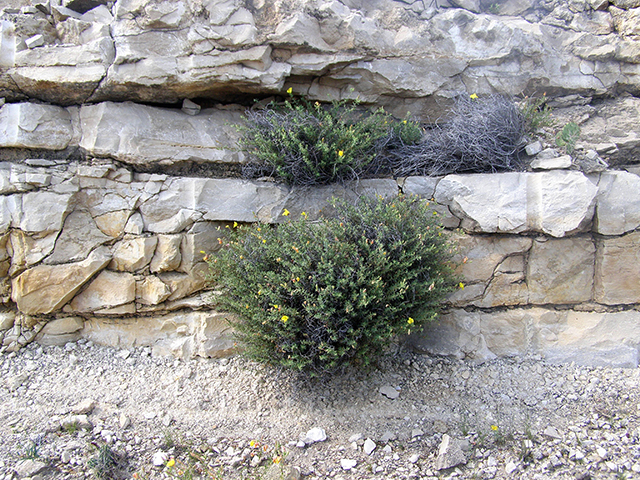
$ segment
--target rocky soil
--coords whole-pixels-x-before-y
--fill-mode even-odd
[[[370,372],[352,372],[320,382],[304,383],[290,375],[239,358],[183,361],[151,356],[149,348],[118,351],[81,341],[61,347],[44,347],[34,344],[18,352],[0,354],[0,479],[27,478],[114,478],[159,479],[170,478],[245,479],[484,478],[579,479],[640,478],[640,370],[551,365],[538,358],[512,358],[476,365],[448,358],[432,358],[401,351],[386,355]]]

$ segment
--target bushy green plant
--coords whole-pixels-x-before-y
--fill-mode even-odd
[[[553,121],[551,117],[551,108],[548,106],[547,101],[546,94],[544,94],[540,97],[534,98],[526,96],[520,105],[520,111],[525,123],[525,131],[530,135],[534,136],[537,134],[538,130],[544,127],[549,127],[553,125]]]
[[[556,143],[559,147],[563,147],[569,155],[571,154],[575,148],[575,145],[580,135],[581,131],[580,127],[574,122],[568,122],[563,128],[556,136]]]
[[[390,147],[392,148],[398,144],[403,145],[414,145],[419,143],[422,139],[424,135],[423,129],[419,123],[410,119],[407,114],[407,117],[401,121],[394,121],[391,128],[392,128],[393,137],[390,143]]]
[[[455,283],[450,262],[452,248],[429,203],[413,197],[397,197],[389,200],[362,198],[355,206],[334,200],[335,216],[314,222],[308,221],[304,213],[299,219],[273,227],[257,224],[232,229],[227,247],[209,260],[215,282],[223,289],[222,304],[238,318],[232,322],[247,354],[260,361],[301,371],[314,375],[333,371],[348,362],[367,364],[385,347],[393,336],[410,332],[436,317],[443,300]]]
[[[271,175],[288,184],[301,185],[325,184],[353,180],[364,174],[378,171],[382,166],[379,157],[386,145],[398,135],[403,142],[418,141],[415,130],[417,123],[408,121],[397,122],[382,109],[367,111],[357,109],[358,102],[343,100],[326,105],[291,96],[281,105],[271,104],[265,109],[247,111],[246,124],[238,127],[242,134],[239,144],[242,150],[249,154],[251,161],[244,169],[245,176]]]

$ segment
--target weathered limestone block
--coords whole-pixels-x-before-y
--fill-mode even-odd
[[[0,234],[6,233],[12,225],[19,224],[19,220],[21,212],[21,195],[0,195]]]
[[[458,246],[458,252],[453,260],[459,264],[458,272],[462,275],[465,283],[471,283],[486,282],[490,280],[497,268],[506,259],[515,255],[520,256],[529,250],[532,244],[532,239],[527,237],[507,236],[503,237],[493,236],[465,235],[453,236],[453,240]]]
[[[193,266],[188,274],[184,274],[176,272],[168,272],[159,274],[158,277],[169,287],[171,294],[166,300],[172,301],[187,297],[203,289],[206,285],[206,278],[209,270],[207,263],[201,262]]]
[[[62,232],[57,239],[53,253],[46,259],[45,263],[50,264],[57,264],[74,262],[85,259],[89,253],[97,247],[110,239],[110,237],[104,234],[97,228],[96,224],[89,213],[81,210],[77,210],[67,215]]]
[[[43,327],[33,340],[42,345],[64,345],[69,342],[77,341],[80,337],[81,331],[84,325],[84,320],[79,317],[66,317],[53,320],[47,323]]]
[[[552,171],[536,173],[505,173],[488,175],[449,175],[442,179],[436,187],[435,199],[439,203],[447,205],[454,215],[462,219],[462,228],[471,231],[491,233],[517,233],[529,231],[543,232],[558,237],[584,229],[591,221],[594,211],[597,188],[588,178],[581,173],[572,171]]]
[[[432,199],[435,193],[435,190],[440,178],[436,177],[431,177],[416,176],[412,177],[407,177],[404,181],[401,187],[404,194],[409,195],[417,195],[428,200]]]
[[[426,97],[448,87],[465,89],[463,85],[457,78],[468,66],[468,59],[453,57],[448,58],[422,54],[423,55],[401,58],[382,58],[360,61],[344,68],[342,74],[358,79],[357,90],[365,95],[374,98],[385,96],[391,96],[400,94],[402,90],[415,92],[417,97]]]
[[[610,3],[621,9],[625,9],[625,10],[637,7],[640,7],[640,0],[612,0]]]
[[[502,272],[498,271],[494,275],[486,289],[482,298],[471,302],[474,305],[481,307],[493,307],[507,305],[523,305],[528,303],[528,289],[525,280],[525,275],[523,271],[509,272]]]
[[[199,185],[199,189],[195,191],[196,209],[204,213],[203,219],[213,221],[236,221],[251,222],[255,221],[272,222],[278,217],[283,210],[283,201],[289,189],[285,186],[269,182],[236,180],[238,179],[211,179]]]
[[[182,259],[181,248],[181,244],[183,240],[181,235],[157,235],[158,241],[155,253],[150,263],[150,271],[154,273],[177,270],[180,265]]]
[[[237,179],[210,179],[179,177],[174,177],[167,181],[167,189],[160,192],[158,196],[140,206],[140,211],[144,220],[145,230],[160,233],[176,233],[183,230],[199,220],[252,222],[258,220],[273,223],[283,210],[284,201],[289,190],[287,186],[263,181],[249,181]]]
[[[154,254],[158,239],[155,237],[139,237],[118,242],[114,248],[113,259],[111,264],[111,268],[120,271],[134,272],[142,269],[149,264]]]
[[[623,304],[640,303],[640,232],[634,232],[621,237],[600,239],[597,245],[595,275],[595,300],[600,303],[612,305]]]
[[[94,218],[97,227],[106,235],[113,238],[119,237],[124,231],[125,226],[130,216],[130,212],[127,210],[119,210],[117,211],[109,212],[98,216]]]
[[[497,304],[514,305],[526,303],[527,295],[526,285],[524,281],[524,260],[523,256],[531,247],[532,239],[525,237],[507,237],[468,235],[455,235],[452,240],[460,247],[453,260],[458,264],[457,273],[461,275],[465,288],[459,289],[449,296],[449,302],[455,306],[475,305],[485,307],[491,307]]]
[[[84,320],[80,317],[64,317],[47,322],[41,331],[41,335],[59,335],[73,333],[83,328]]]
[[[536,304],[565,304],[585,302],[589,301],[592,296],[595,261],[595,248],[594,241],[589,237],[574,237],[561,239],[551,239],[546,241],[534,240],[529,259],[527,274],[527,281],[529,289],[529,302]]]
[[[151,232],[168,234],[180,232],[188,228],[194,223],[202,218],[202,213],[196,210],[196,192],[206,180],[202,179],[179,177],[173,177],[167,183],[168,188],[140,206],[140,212],[144,230]]]
[[[75,105],[87,101],[100,82],[107,75],[107,70],[115,55],[113,41],[110,36],[108,26],[102,25],[100,29],[81,36],[77,41],[85,41],[80,45],[54,45],[20,51],[15,53],[15,67],[10,69],[10,75],[22,92],[30,97],[65,105]],[[51,83],[55,85],[55,89],[50,88]]]
[[[72,194],[57,194],[52,192],[40,191],[22,194],[21,198],[20,213],[19,221],[14,225],[23,231],[41,234],[46,233],[57,232],[61,230],[66,215],[71,208]]]
[[[28,315],[47,314],[59,309],[66,304],[89,279],[108,264],[111,259],[109,251],[104,247],[99,247],[90,254],[87,259],[80,262],[58,266],[40,265],[27,270],[18,276],[12,279],[12,287],[11,298],[16,304],[19,311]]]
[[[0,314],[0,333],[10,329],[14,326],[14,323],[16,316],[15,312],[11,311],[2,311]]]
[[[173,35],[158,43],[173,43],[169,51],[192,51],[196,53],[172,56],[167,54],[144,57],[144,50],[124,53],[136,60],[117,63],[127,59],[120,58],[110,67],[107,77],[93,95],[92,100],[97,101],[115,99],[173,103],[188,97],[200,97],[225,95],[232,98],[231,94],[239,92],[247,93],[282,92],[286,77],[290,74],[291,66],[285,63],[271,62],[271,46],[261,46],[233,51],[215,49],[215,43],[242,42],[252,42],[253,26],[234,26],[230,29],[235,38],[223,37],[215,27],[196,26],[193,30],[193,42],[186,42],[180,47],[181,40]]]
[[[329,54],[307,53],[296,53],[289,58],[287,62],[291,67],[291,76],[316,76],[334,67],[343,67],[349,64],[363,59],[363,55],[343,54]]]
[[[123,185],[118,182],[111,182],[104,179],[104,183],[99,186],[88,188],[83,188],[77,195],[77,202],[87,208],[94,218],[109,213],[125,211],[130,212],[134,209],[137,203],[153,196],[151,195],[145,195],[141,185],[137,183],[127,184]]]
[[[452,355],[461,358],[466,357],[479,363],[501,356],[522,356],[538,354],[555,363],[575,362],[579,364],[619,367],[634,367],[638,366],[639,350],[637,340],[640,334],[640,313],[636,311],[612,313],[578,312],[567,310],[560,311],[537,308],[518,308],[501,311],[485,312],[479,311],[469,312],[459,309],[454,309],[420,332],[413,334],[408,341],[418,351],[441,355]]]
[[[317,19],[303,12],[297,12],[288,19],[277,26],[274,34],[270,37],[270,41],[275,45],[282,46],[306,46],[315,51],[330,52],[334,50],[326,43],[322,37],[319,24]]]
[[[14,275],[31,266],[39,262],[47,256],[53,251],[58,234],[56,232],[48,234],[40,235],[35,234],[31,235],[19,230],[12,230],[9,236],[9,245],[11,252],[11,266],[9,273]]]
[[[581,141],[592,143],[594,149],[604,156],[608,163],[613,166],[631,163],[637,163],[637,158],[640,151],[640,99],[630,96],[604,102],[596,108],[596,110],[587,121],[581,124]],[[632,46],[627,43],[620,45],[619,54],[633,54]],[[640,42],[635,42],[638,44],[640,50]]]
[[[297,219],[304,211],[310,220],[318,219],[321,211],[326,214],[332,212],[331,202],[333,198],[343,199],[350,202],[354,202],[361,196],[373,197],[379,195],[386,198],[397,196],[400,191],[397,182],[392,179],[365,179],[344,185],[335,184],[310,188],[302,187],[293,187],[285,200],[283,211],[287,209],[290,213],[289,218]],[[277,221],[286,221],[287,217],[279,215]]]
[[[221,240],[225,235],[225,231],[220,223],[214,222],[199,222],[193,226],[189,232],[183,236],[181,247],[181,262],[177,270],[186,273],[190,273],[195,265],[202,262],[204,257],[217,251],[221,246]]]
[[[138,235],[142,234],[144,227],[144,223],[141,214],[138,212],[134,212],[127,221],[124,228],[124,232],[129,234]]]
[[[12,103],[3,105],[0,109],[0,147],[37,148],[52,150],[61,150],[66,148],[70,142],[73,134],[73,130],[70,113],[63,108],[56,106],[31,103]]]
[[[613,7],[612,6],[609,10],[613,16],[613,21],[617,32],[618,32],[623,36],[635,36],[640,35],[640,8],[630,8],[627,10],[623,10]]]
[[[0,194],[9,194],[19,192],[24,192],[36,189],[47,187],[51,185],[52,177],[51,173],[44,169],[38,169],[29,167],[25,165],[6,162],[0,162]],[[56,180],[61,181],[58,177]]]
[[[185,161],[203,161],[232,163],[241,162],[243,158],[242,153],[231,151],[238,134],[232,124],[240,123],[241,110],[221,109],[212,109],[202,110],[198,116],[188,115],[178,109],[174,110],[129,103],[104,102],[99,104],[82,106],[80,110],[82,137],[80,145],[88,154],[99,157],[109,157],[119,161],[136,165],[145,165],[157,163],[173,164]]]
[[[622,171],[606,171],[601,174],[598,186],[597,207],[594,227],[596,232],[605,235],[620,235],[636,229],[640,226],[640,176]]]
[[[146,305],[158,305],[168,298],[171,294],[170,288],[156,276],[147,276],[143,279],[136,282],[135,298],[137,302]]]
[[[134,346],[145,345],[152,346],[154,355],[172,355],[184,358],[203,357],[221,357],[231,355],[235,350],[235,343],[230,326],[226,320],[227,315],[212,311],[210,312],[177,312],[162,316],[141,317],[133,319],[110,320],[102,318],[91,318],[86,321],[83,332],[83,336],[99,344],[123,348],[130,348]]]
[[[136,283],[132,274],[128,273],[118,273],[107,270],[104,270],[81,292],[73,298],[69,305],[69,311],[76,312],[90,312],[101,309],[115,307],[133,302],[136,296]]]
[[[621,312],[610,313],[578,312],[570,311],[559,315],[562,319],[558,326],[557,337],[551,334],[541,342],[543,346],[546,359],[552,362],[573,362],[584,365],[624,368],[637,368],[639,361],[639,351],[638,338],[640,338],[640,312],[633,310]]]

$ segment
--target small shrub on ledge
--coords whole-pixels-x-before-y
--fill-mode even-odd
[[[327,106],[301,98],[294,98],[289,90],[290,98],[281,105],[271,104],[263,110],[251,110],[246,113],[246,124],[238,127],[241,133],[240,146],[253,160],[244,167],[244,177],[271,176],[287,184],[305,186],[349,181],[357,179],[364,175],[374,175],[382,172],[389,173],[388,165],[383,161],[382,152],[395,144],[416,143],[422,136],[421,128],[416,122],[395,120],[381,108],[374,111],[357,110],[358,101],[337,101]]]
[[[215,283],[223,290],[222,305],[238,318],[232,323],[247,355],[259,361],[288,368],[314,376],[332,372],[348,363],[367,365],[383,350],[394,336],[410,333],[436,317],[447,294],[454,289],[455,282],[451,263],[453,249],[429,204],[416,198],[398,197],[390,200],[362,198],[355,206],[335,201],[336,216],[311,223],[305,216],[277,226],[256,224],[231,228],[228,245],[208,260]]]
[[[484,173],[525,170],[529,161],[523,152],[527,137],[549,122],[550,111],[544,102],[546,97],[540,100],[528,100],[520,107],[509,97],[494,95],[480,98],[476,95],[461,95],[456,98],[453,108],[445,121],[425,129],[417,122],[406,119],[401,121],[394,118],[383,110],[365,111],[357,110],[357,102],[339,101],[327,106],[301,98],[294,98],[289,90],[290,98],[281,105],[271,104],[260,110],[251,110],[246,113],[246,124],[238,127],[242,135],[239,142],[240,147],[251,159],[243,168],[244,177],[250,178],[269,176],[288,184],[305,186],[355,180],[363,176],[390,175],[401,177],[416,175],[444,175],[452,173]]]

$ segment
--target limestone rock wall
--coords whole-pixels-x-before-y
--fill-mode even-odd
[[[637,365],[640,342],[640,176],[626,171],[607,171],[589,175],[573,170],[446,176],[442,178],[370,179],[351,185],[306,189],[292,188],[269,181],[252,181],[230,178],[203,178],[137,173],[109,161],[90,164],[47,160],[30,160],[23,163],[0,163],[3,211],[0,233],[3,313],[2,336],[4,348],[14,349],[35,339],[47,343],[63,343],[80,336],[119,346],[151,344],[157,353],[183,356],[228,354],[234,346],[223,312],[216,311],[216,293],[207,289],[204,254],[217,251],[229,222],[281,222],[285,208],[295,217],[304,211],[315,217],[332,196],[415,194],[432,201],[434,210],[455,233],[460,250],[457,255],[464,286],[450,297],[451,310],[426,331],[409,339],[415,348],[434,353],[467,356],[482,362],[497,355],[540,354],[555,360]]]
[[[317,214],[332,196],[413,193],[429,199],[449,229],[459,229],[461,272],[466,286],[451,297],[451,308],[438,324],[409,340],[418,350],[485,360],[497,355],[535,354],[557,361],[576,361],[589,364],[637,365],[640,345],[639,283],[640,159],[640,0],[519,0],[515,1],[427,0],[54,0],[48,1],[8,0],[0,16],[0,338],[3,352],[31,342],[62,343],[82,337],[117,346],[152,345],[156,353],[183,356],[227,355],[235,348],[223,313],[216,310],[216,294],[206,288],[203,252],[215,252],[228,222],[282,222],[282,212]],[[370,179],[351,185],[299,190],[269,181],[244,181],[238,175],[246,158],[237,148],[237,125],[246,106],[282,96],[289,89],[316,101],[356,98],[402,117],[409,112],[424,123],[445,119],[452,98],[460,94],[547,95],[558,126],[574,120],[583,130],[573,159],[539,158],[537,168],[572,168],[489,175],[452,175],[442,178]],[[599,157],[619,170],[600,171]]]

